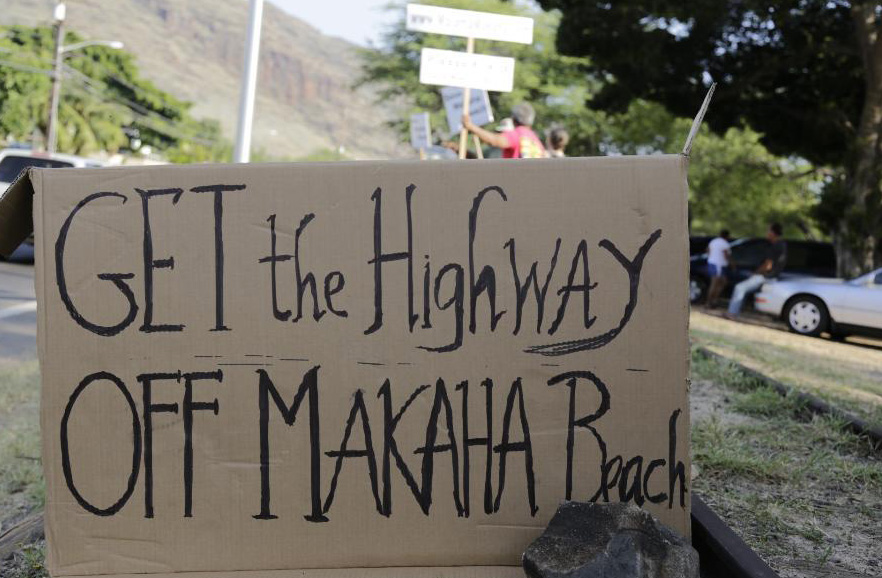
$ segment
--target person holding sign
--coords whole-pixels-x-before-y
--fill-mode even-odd
[[[512,108],[511,117],[514,123],[514,129],[498,133],[486,130],[472,122],[469,114],[464,114],[462,118],[463,127],[475,135],[483,142],[503,150],[503,158],[547,158],[547,153],[540,139],[531,128],[535,119],[535,111],[529,103],[519,103]]]

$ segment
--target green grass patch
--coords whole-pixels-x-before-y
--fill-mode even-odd
[[[13,366],[0,366],[0,512],[5,517],[11,511],[42,507],[45,499],[45,491],[42,477],[39,420],[39,396],[40,382],[37,362],[27,362]]]

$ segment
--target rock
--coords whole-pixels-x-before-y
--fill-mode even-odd
[[[526,575],[531,578],[699,578],[699,556],[687,540],[658,522],[652,515],[632,504],[617,503],[603,504],[568,502],[560,506],[543,534],[528,547],[523,556],[523,565]]]

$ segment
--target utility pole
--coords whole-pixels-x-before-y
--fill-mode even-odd
[[[58,114],[63,56],[63,29],[66,13],[66,7],[64,3],[60,3],[56,5],[54,13],[55,25],[55,46],[54,69],[52,76],[52,84],[48,123],[47,127],[46,148],[47,152],[52,153],[56,152]]]
[[[246,50],[240,98],[239,117],[233,161],[239,163],[247,163],[250,159],[251,137],[258,65],[263,4],[263,0],[250,0],[250,11]]]

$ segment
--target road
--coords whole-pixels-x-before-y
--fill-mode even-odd
[[[34,283],[34,266],[0,262],[0,362],[32,359],[36,357],[36,307]]]

